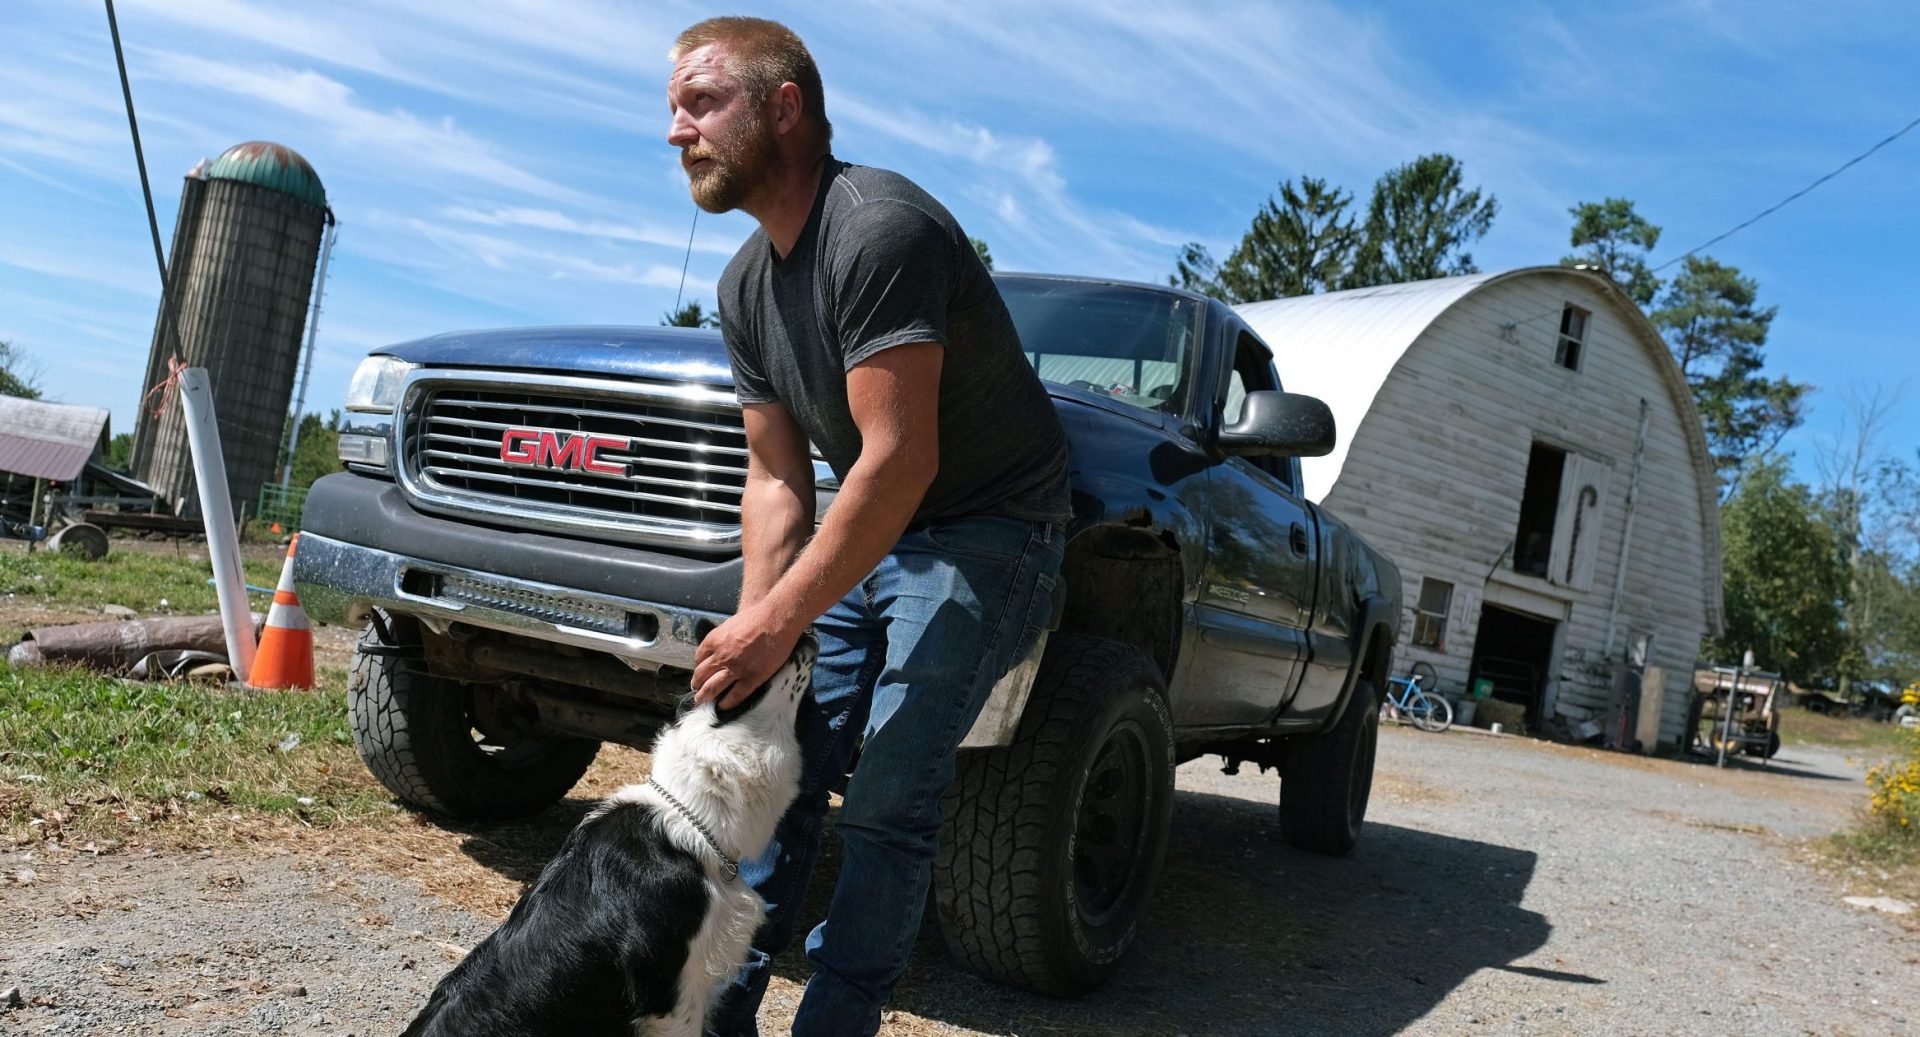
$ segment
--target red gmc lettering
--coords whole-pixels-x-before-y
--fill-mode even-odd
[[[631,442],[626,438],[568,434],[563,441],[562,434],[547,430],[516,428],[505,431],[501,440],[500,459],[511,464],[546,467],[608,475],[627,475],[626,466],[599,460],[598,453],[604,449],[625,449]]]

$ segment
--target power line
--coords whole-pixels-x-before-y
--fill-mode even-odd
[[[1652,268],[1652,272],[1663,270],[1719,242],[1748,227],[1806,194],[1872,155],[1882,148],[1920,125],[1920,116],[1863,152],[1773,205],[1727,231],[1692,249],[1666,262]]]
[[[674,306],[675,314],[679,311],[690,259],[700,208],[695,204],[692,222],[690,226],[688,243],[683,261],[683,266]]]

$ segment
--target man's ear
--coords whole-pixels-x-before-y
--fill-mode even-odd
[[[799,126],[804,116],[804,100],[799,87],[791,82],[783,82],[773,93],[769,99],[772,106],[771,121],[776,132],[783,135],[791,132]]]

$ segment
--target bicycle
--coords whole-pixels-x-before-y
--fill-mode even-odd
[[[1447,730],[1453,722],[1453,711],[1450,703],[1436,693],[1430,694],[1421,688],[1422,681],[1437,685],[1437,676],[1427,663],[1415,663],[1407,677],[1389,677],[1387,681],[1390,687],[1385,696],[1385,705],[1393,716],[1404,717],[1420,730],[1438,733]],[[1394,685],[1400,685],[1403,690],[1397,696],[1390,688]]]

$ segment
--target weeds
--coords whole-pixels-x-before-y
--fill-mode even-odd
[[[92,609],[112,603],[144,613],[176,612],[196,615],[216,608],[216,593],[209,581],[212,571],[201,547],[201,554],[115,550],[106,560],[89,562],[51,551],[0,552],[0,595],[48,607],[77,604]],[[281,565],[277,560],[248,561],[244,566],[247,582],[269,588],[277,583]]]
[[[52,838],[62,833],[121,836],[156,821],[202,816],[233,808],[289,813],[315,826],[389,811],[389,797],[370,778],[355,755],[346,715],[343,673],[325,673],[320,692],[235,692],[222,687],[175,683],[131,683],[71,669],[0,670],[0,819],[16,840]]]
[[[1865,718],[1828,716],[1804,710],[1791,710],[1782,716],[1779,732],[1787,745],[1818,745],[1873,753],[1882,751],[1897,752],[1903,747],[1900,729],[1894,725],[1872,721]]]
[[[1869,769],[1865,779],[1870,791],[1868,814],[1870,822],[1886,828],[1888,836],[1920,840],[1920,729],[1900,730],[1904,753]]]

